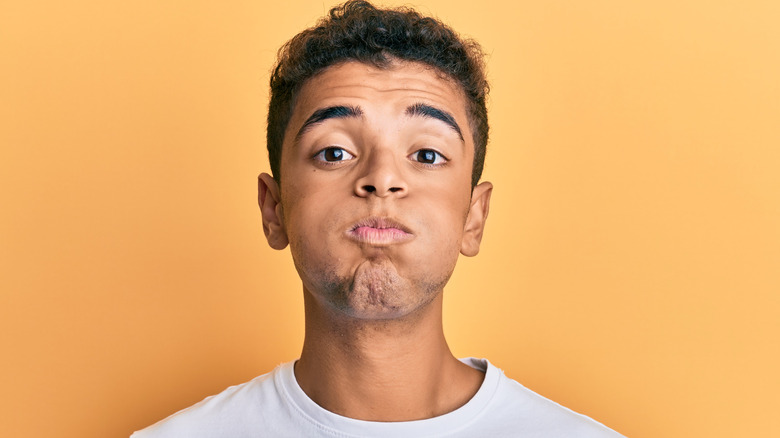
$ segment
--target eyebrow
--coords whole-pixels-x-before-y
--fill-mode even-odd
[[[419,116],[431,118],[442,121],[455,131],[458,135],[461,141],[465,142],[460,128],[451,114],[445,111],[423,103],[416,103],[406,109],[405,113],[410,116]]]
[[[329,119],[362,118],[364,113],[360,107],[354,106],[337,105],[318,109],[304,122],[295,137],[296,144],[304,134],[314,126]],[[460,128],[452,115],[448,112],[424,103],[417,103],[406,108],[405,113],[408,116],[419,116],[438,120],[449,126],[459,137],[462,142],[465,142]]]
[[[310,129],[315,125],[329,119],[356,118],[360,118],[363,116],[363,112],[361,108],[356,106],[346,106],[340,105],[338,106],[334,106],[322,108],[315,111],[302,125],[295,137],[296,142]]]

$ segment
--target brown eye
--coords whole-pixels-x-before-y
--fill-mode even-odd
[[[427,164],[443,164],[446,160],[441,154],[433,150],[427,149],[422,149],[409,156],[414,160],[420,163]]]
[[[335,162],[344,161],[355,157],[354,156],[342,148],[336,147],[328,147],[319,152],[315,157],[317,159],[322,161],[331,162]]]

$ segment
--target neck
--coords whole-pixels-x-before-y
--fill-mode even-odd
[[[434,417],[454,410],[466,403],[478,390],[484,375],[459,361],[451,354],[445,339],[442,326],[442,293],[415,314],[401,320],[370,321],[350,318],[329,309],[323,309],[306,291],[304,295],[306,327],[304,344],[300,360],[296,363],[295,376],[300,386],[310,398],[325,409],[346,417],[372,421],[410,421]]]

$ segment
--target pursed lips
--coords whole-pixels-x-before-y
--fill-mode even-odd
[[[402,243],[408,241],[414,237],[408,228],[399,222],[390,218],[370,217],[359,221],[350,228],[347,232],[348,237],[358,242],[376,246],[383,246]]]

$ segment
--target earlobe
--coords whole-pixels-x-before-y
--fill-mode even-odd
[[[489,210],[490,199],[493,187],[490,182],[483,182],[474,187],[468,214],[464,226],[463,238],[461,244],[461,254],[471,257],[477,255],[479,251],[485,225]]]
[[[272,249],[282,250],[288,245],[289,241],[284,228],[281,211],[281,202],[279,186],[272,176],[266,173],[261,173],[258,178],[258,202],[262,216],[263,230],[269,245]]]

